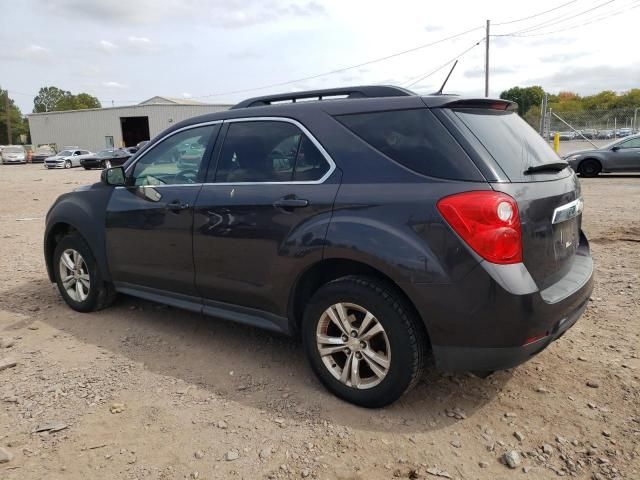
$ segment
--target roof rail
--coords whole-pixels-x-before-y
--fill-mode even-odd
[[[365,98],[382,97],[405,96],[416,95],[411,91],[400,87],[381,85],[379,86],[374,85],[370,86],[364,86],[314,90],[305,91],[263,96],[246,99],[230,108],[235,109],[271,105],[275,103],[295,103],[299,100],[306,100],[310,99],[323,100],[339,98]]]

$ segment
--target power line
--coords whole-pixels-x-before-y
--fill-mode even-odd
[[[622,9],[612,13],[607,14],[603,16],[598,17],[594,17],[588,21],[582,23],[552,31],[547,32],[535,33],[531,34],[509,35],[510,36],[523,38],[526,37],[530,37],[550,35],[557,33],[561,33],[578,28],[602,21],[630,10],[640,7],[640,3],[637,3],[634,5],[631,4]]]
[[[482,38],[469,47],[452,58],[434,70],[426,74],[420,76],[412,80],[404,86],[407,88],[410,87],[428,78],[433,75],[464,55],[484,41],[484,38]]]
[[[566,6],[576,2],[579,0],[572,0],[568,2],[548,10],[534,14],[529,16],[514,20],[502,22],[492,24],[495,26],[505,25],[515,23],[522,22],[534,18],[541,16],[546,14],[560,9]]]
[[[314,79],[333,74],[340,73],[357,68],[380,62],[406,54],[410,53],[442,43],[462,36],[484,27],[479,26],[442,39],[405,50],[382,57],[361,63],[321,73],[288,81],[274,83],[262,86],[232,91],[211,94],[191,97],[194,98],[206,98],[216,96],[230,95],[234,94],[243,93],[275,87],[288,85],[290,84]]]
[[[605,6],[612,3],[617,0],[607,0],[607,1],[569,17],[568,18],[565,14],[564,18],[556,19],[553,21],[548,20],[537,25],[525,28],[521,30],[509,33],[510,34],[496,35],[497,36],[514,36],[522,33],[526,33],[559,24],[563,22],[568,21]]]

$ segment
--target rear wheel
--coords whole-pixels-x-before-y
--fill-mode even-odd
[[[395,401],[417,383],[422,373],[427,352],[427,339],[419,319],[415,317],[399,295],[385,283],[367,277],[351,276],[333,281],[320,288],[312,298],[305,311],[302,327],[304,348],[314,371],[326,388],[339,397],[355,404],[370,408],[382,407]]]
[[[582,162],[579,166],[578,170],[581,176],[588,177],[594,177],[598,175],[601,170],[601,166],[599,162],[595,160],[591,159],[587,159]]]
[[[55,249],[52,262],[57,286],[64,300],[72,309],[82,312],[88,312],[102,309],[111,304],[115,298],[115,290],[111,284],[103,280],[94,257],[88,245],[79,234],[69,234],[60,240]]]

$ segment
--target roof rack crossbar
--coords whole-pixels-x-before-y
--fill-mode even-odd
[[[328,98],[340,96],[348,98],[366,98],[383,97],[406,96],[416,95],[411,91],[400,87],[383,85],[377,86],[374,85],[370,86],[366,86],[326,89],[305,91],[256,97],[245,100],[233,106],[231,109],[245,108],[259,106],[267,106],[277,102],[288,102],[295,103],[299,100],[310,99],[326,100]]]

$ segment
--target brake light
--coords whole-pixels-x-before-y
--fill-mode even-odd
[[[484,259],[493,263],[502,264],[510,264],[522,262],[522,242],[521,227],[517,204],[513,198],[503,193],[491,191],[473,191],[448,196],[438,201],[437,208],[446,221],[463,240],[478,254]]]

